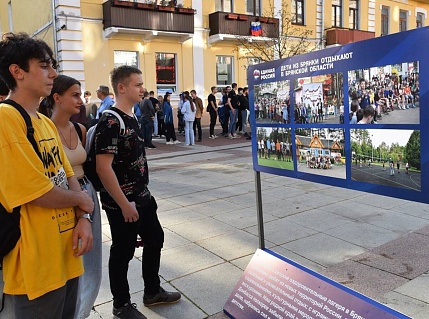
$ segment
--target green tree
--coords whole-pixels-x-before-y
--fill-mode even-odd
[[[418,169],[419,170],[421,169],[420,156],[420,131],[416,130],[411,134],[411,135],[405,147],[405,158],[408,163],[409,163],[410,167],[414,167]]]
[[[301,26],[294,25],[295,17],[291,12],[287,1],[281,1],[281,8],[274,8],[274,0],[269,0],[269,9],[262,16],[269,17],[276,16],[279,20],[279,38],[268,38],[266,34],[262,34],[261,38],[256,41],[251,41],[251,36],[235,36],[240,47],[234,51],[239,52],[245,52],[238,59],[255,58],[262,62],[266,62],[278,59],[282,59],[309,52],[315,48],[315,44],[308,37],[312,35],[313,31]]]

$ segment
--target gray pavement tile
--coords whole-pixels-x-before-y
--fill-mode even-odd
[[[325,267],[331,266],[367,251],[363,248],[325,234],[319,233],[282,245],[284,248]]]
[[[110,225],[108,224],[103,224],[101,225],[102,229],[102,241],[103,243],[111,240]]]
[[[332,266],[325,269],[322,274],[337,282],[357,291],[369,297],[377,300],[390,291],[408,282],[407,279],[361,264],[351,260],[347,260],[343,262]]]
[[[164,228],[164,243],[163,250],[171,249],[179,246],[186,245],[190,243],[190,241],[176,234],[170,230],[166,228]]]
[[[206,313],[210,315],[218,313],[223,307],[231,292],[243,273],[240,269],[228,263],[222,263],[222,264],[197,272],[195,272],[185,277],[172,281],[172,284],[182,292],[196,304]]]
[[[317,231],[295,223],[289,221],[285,218],[275,220],[268,222],[264,223],[264,228],[265,240],[269,241],[277,245],[279,245],[299,239],[305,237],[315,234]],[[245,229],[245,230],[255,235],[258,235],[258,228],[259,227],[255,226]]]
[[[151,319],[164,319],[168,318],[181,319],[187,319],[191,318],[196,319],[202,319],[208,316],[184,296],[182,294],[182,299],[177,303],[170,305],[162,305],[151,307],[145,307],[142,302],[143,292],[139,292],[131,295],[131,302],[136,303],[137,309],[147,317]],[[102,318],[112,318],[112,312],[113,302],[108,302],[96,307],[95,310]],[[164,283],[163,288],[169,291],[176,291],[172,286]]]
[[[274,207],[269,205],[268,206],[264,204],[263,207],[264,216],[268,214],[272,215],[278,218],[282,218],[284,217],[293,215],[313,209],[313,207],[308,206],[302,203],[298,203],[290,201],[289,200],[287,205],[279,205]]]
[[[362,247],[370,249],[381,245],[395,239],[399,237],[400,233],[385,229],[380,227],[357,221],[353,221],[344,225],[324,231],[324,233]]]
[[[429,250],[421,248],[423,247],[429,247],[429,237],[419,234],[413,233],[401,237],[385,244],[361,255],[354,257],[353,260],[369,266],[383,270],[409,279],[412,279],[428,271],[429,269]]]
[[[258,237],[247,232],[240,230],[235,230],[234,232],[225,234],[207,239],[206,240],[196,241],[196,243],[214,254],[228,261],[242,257],[256,251],[258,247],[259,243]]]
[[[306,203],[304,204],[314,208],[318,208],[338,202],[338,199],[333,196],[331,196],[323,194],[318,194],[320,193],[313,191],[315,192],[308,191],[308,193],[303,193],[305,194],[295,196],[294,199],[294,203],[299,202]]]
[[[165,199],[159,199],[157,198],[155,193],[151,192],[153,196],[157,199],[158,210],[158,214],[162,212],[164,212],[179,208],[182,206]]]
[[[239,229],[244,229],[253,226],[257,225],[257,217],[256,208],[246,207],[248,208],[241,208],[234,211],[224,213],[215,215],[214,218],[230,225]],[[266,222],[277,219],[277,218],[269,214],[264,214],[263,217],[264,222]]]
[[[167,227],[178,224],[185,223],[196,220],[206,218],[206,216],[188,208],[182,207],[183,208],[175,209],[163,212],[158,210],[158,217],[160,222],[163,227]]]
[[[168,200],[172,202],[185,207],[191,205],[196,204],[202,202],[208,202],[213,201],[218,199],[219,198],[200,192],[193,192],[191,193],[183,194],[180,196],[170,197]]]
[[[336,198],[340,201],[341,200],[348,200],[354,198],[358,198],[364,195],[365,193],[345,188],[335,187],[326,187],[319,190],[318,191],[319,194],[323,194],[335,197]]]
[[[223,234],[232,232],[237,229],[227,224],[212,218],[205,218],[203,219],[195,220],[190,222],[172,225],[168,227],[171,230],[177,234],[191,241],[201,240],[217,236]]]
[[[429,288],[428,290],[429,282],[429,274],[424,274],[398,287],[394,291],[410,297],[424,302],[429,304]]]
[[[285,217],[286,220],[322,232],[335,227],[340,227],[348,223],[352,222],[352,220],[348,218],[344,217],[331,213],[323,208],[319,209],[314,209],[297,214],[291,216]]]
[[[421,310],[417,313],[413,314],[412,317],[414,319],[426,319],[428,318],[429,310],[429,305],[427,305],[421,308],[423,309]]]
[[[108,264],[110,253],[111,240],[107,241],[102,243],[102,267],[108,267]]]
[[[350,200],[354,201],[367,203],[372,206],[387,209],[391,209],[397,206],[403,205],[410,202],[405,200],[397,198],[379,195],[368,193],[364,193],[364,195],[358,198],[354,198]]]
[[[194,244],[187,244],[189,245],[180,246],[166,250],[162,252],[161,260],[160,275],[168,281],[211,267],[224,262],[224,260],[203,248]]]
[[[229,319],[229,318],[225,313],[221,312],[220,312],[218,313],[217,313],[211,316],[207,317],[207,319]]]
[[[227,196],[223,198],[224,200],[240,205],[244,207],[255,207],[256,205],[256,198],[255,193],[245,193],[247,194],[236,195],[229,197]]]
[[[393,211],[385,210],[360,218],[359,220],[373,225],[378,226],[383,228],[405,233],[407,232],[414,231],[423,227],[429,225],[429,220],[416,217]]]
[[[390,308],[402,313],[415,319],[419,318],[426,319],[428,318],[429,309],[429,305],[421,301],[409,297],[393,291],[387,293],[379,299],[381,302]],[[422,317],[418,314],[423,312],[425,312],[425,316]]]
[[[429,205],[424,203],[413,202],[404,200],[402,204],[395,206],[391,208],[393,210],[401,213],[418,217],[426,219],[429,219]]]
[[[234,265],[240,269],[244,271],[250,262],[250,261],[253,257],[255,252],[256,252],[256,248],[255,251],[251,254],[230,261],[230,263]]]
[[[325,205],[324,209],[335,214],[345,217],[357,220],[366,216],[370,216],[374,214],[381,213],[386,211],[385,209],[372,206],[368,203],[364,201],[361,202],[349,200],[343,200],[326,206]]]
[[[218,199],[213,201],[207,202],[203,202],[196,204],[188,206],[187,208],[202,214],[210,217],[224,214],[234,212],[238,210],[242,209],[242,206],[222,199]],[[220,192],[222,191],[217,191]]]
[[[293,252],[287,249],[282,246],[277,246],[269,249],[295,262],[318,273],[322,272],[326,267],[323,266],[312,261]]]

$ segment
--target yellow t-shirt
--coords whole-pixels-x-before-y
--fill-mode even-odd
[[[34,136],[43,159],[43,163],[38,157],[26,136],[26,127],[25,122],[19,112],[9,105],[0,104],[0,202],[9,212],[15,207],[21,205],[20,218],[21,237],[13,250],[3,259],[4,292],[13,295],[27,294],[30,300],[34,299],[63,286],[70,279],[80,276],[83,272],[82,260],[73,256],[72,243],[72,235],[76,222],[74,208],[53,209],[36,206],[28,203],[46,193],[56,186],[68,189],[67,178],[74,174],[65,154],[56,129],[53,123],[47,118],[40,114],[38,119],[32,117],[32,121],[35,132]]]

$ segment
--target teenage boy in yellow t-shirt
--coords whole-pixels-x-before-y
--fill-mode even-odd
[[[10,90],[9,98],[22,106],[30,116],[34,130],[34,137],[42,157],[42,161],[34,150],[26,135],[27,128],[23,118],[15,108],[7,104],[0,104],[0,165],[2,172],[0,179],[0,202],[10,213],[16,206],[21,206],[20,215],[21,237],[14,248],[3,260],[4,293],[12,296],[16,318],[73,318],[76,306],[78,277],[84,272],[80,256],[92,249],[92,233],[90,219],[94,204],[90,196],[82,191],[64,152],[55,126],[49,119],[37,112],[40,97],[48,96],[52,88],[53,80],[57,75],[52,51],[45,42],[31,38],[25,34],[6,33],[0,42],[0,76]]]

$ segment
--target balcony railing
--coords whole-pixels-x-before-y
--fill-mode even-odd
[[[194,15],[187,12],[180,12],[178,8],[172,8],[172,11],[165,11],[158,7],[150,8],[145,8],[132,1],[126,1],[110,0],[103,3],[103,21],[104,29],[111,28],[122,28],[144,30],[159,31],[190,34],[194,34]]]
[[[360,30],[347,29],[337,28],[331,28],[326,30],[326,45],[334,45],[336,44],[343,45],[354,42],[370,39],[375,37],[375,32],[372,32]]]
[[[262,34],[260,37],[273,38],[279,38],[279,20],[274,18],[259,17],[255,16],[241,14],[222,12],[216,12],[209,15],[210,36],[219,35],[248,36],[251,37],[251,22],[261,22]]]

